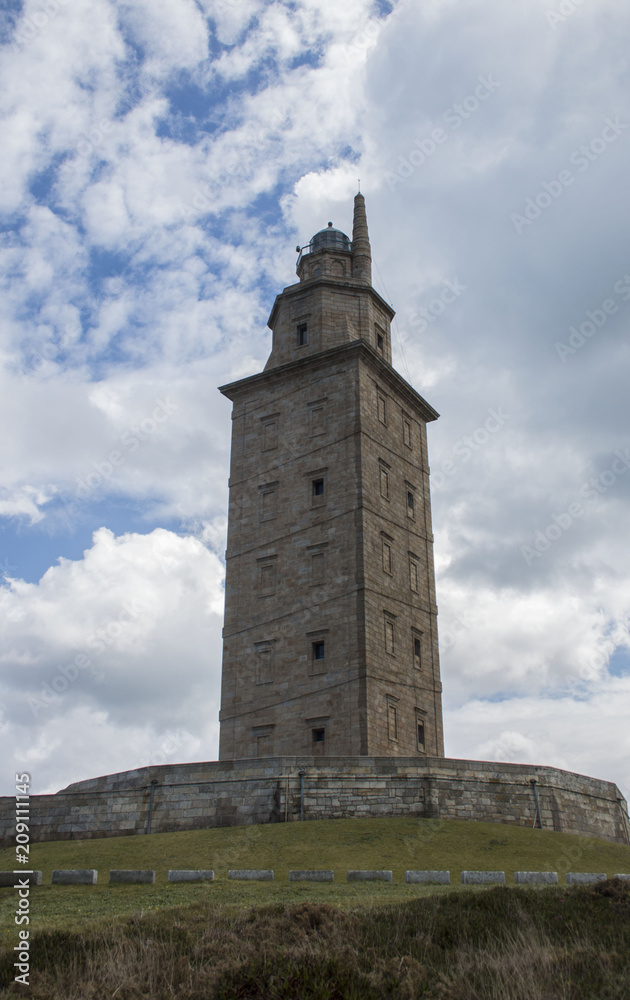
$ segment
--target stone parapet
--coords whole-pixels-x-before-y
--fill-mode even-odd
[[[148,767],[78,782],[53,795],[31,795],[30,835],[33,842],[146,834],[152,781],[156,781],[151,812],[151,833],[300,820],[301,813],[305,820],[373,816],[412,816],[422,819],[466,819],[530,827],[538,821],[532,781],[537,785],[542,828],[629,844],[627,806],[616,784],[549,767],[422,757],[336,757],[286,756]],[[14,843],[15,798],[0,798],[0,844],[4,846]]]

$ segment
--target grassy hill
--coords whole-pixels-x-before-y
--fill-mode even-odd
[[[33,845],[33,867],[43,871],[45,884],[31,891],[33,981],[28,991],[12,983],[15,890],[0,889],[0,997],[23,995],[43,1000],[139,1000],[217,1000],[248,997],[326,1000],[387,997],[465,1000],[626,1000],[630,993],[630,886],[621,884],[567,890],[563,885],[565,871],[630,872],[630,848],[597,840],[504,825],[394,817],[267,825],[86,841],[53,842]],[[463,869],[505,870],[509,886],[516,870],[554,870],[562,876],[559,888],[462,888],[459,875]],[[99,885],[75,887],[50,886],[51,871],[57,868],[97,868]],[[108,886],[110,868],[155,868],[155,886]],[[405,886],[405,869],[450,869],[451,887]],[[214,868],[215,883],[176,886],[167,882],[168,868]],[[346,884],[346,870],[356,868],[392,869],[394,884]],[[289,869],[326,868],[336,871],[334,884],[288,884]],[[236,883],[227,879],[228,868],[274,868],[274,883]],[[13,851],[0,851],[0,869],[13,869]]]

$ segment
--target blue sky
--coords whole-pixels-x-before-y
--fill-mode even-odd
[[[4,411],[0,497],[0,739],[4,759],[32,772],[35,791],[54,790],[74,780],[154,761],[214,759],[217,749],[230,409],[215,387],[261,370],[271,347],[266,322],[276,294],[295,280],[295,251],[329,220],[349,233],[357,177],[366,196],[378,289],[397,309],[393,363],[442,415],[429,431],[447,755],[547,763],[617,781],[628,792],[630,659],[628,325],[630,316],[628,59],[630,14],[611,0],[568,7],[544,0],[401,0],[395,3],[313,0],[137,0],[131,3],[26,0],[4,6],[0,98],[4,155],[0,164],[0,403]]]

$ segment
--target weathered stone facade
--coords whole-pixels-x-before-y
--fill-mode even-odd
[[[94,838],[144,834],[150,826],[151,833],[277,822],[354,817],[407,816],[434,820],[449,819],[477,820],[531,827],[539,824],[532,781],[537,781],[541,828],[629,844],[627,806],[615,784],[552,768],[437,758],[363,757],[322,758],[288,756],[261,759],[155,766],[79,782],[56,794],[30,797],[30,834],[32,841]],[[15,799],[4,798],[0,800],[0,845],[14,843]],[[575,858],[567,859],[567,869],[574,866]]]
[[[234,403],[228,535],[220,751],[220,760],[292,753],[315,755],[443,755],[443,738],[426,427],[438,415],[391,366],[391,308],[371,287],[370,254],[363,197],[356,197],[353,242],[331,227],[316,236],[297,266],[300,282],[285,289],[276,301],[269,322],[273,332],[273,348],[264,372],[221,388]]]

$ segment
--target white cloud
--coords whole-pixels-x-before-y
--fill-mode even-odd
[[[88,766],[94,773],[117,768],[121,760],[120,741],[157,753],[167,731],[188,734],[178,752],[188,759],[202,747],[206,757],[216,756],[216,724],[220,670],[220,632],[223,607],[223,569],[219,559],[194,537],[181,537],[159,528],[147,535],[129,534],[118,537],[104,527],[95,533],[92,546],[79,561],[62,560],[48,570],[37,585],[10,579],[0,591],[2,606],[2,684],[0,697],[5,723],[1,736],[4,758],[33,761],[33,783],[40,790],[59,779],[58,761],[66,775],[74,758],[74,779]],[[93,720],[102,734],[94,747],[89,740]],[[105,751],[107,734],[115,750]],[[78,728],[69,725],[69,719],[80,720]]]

